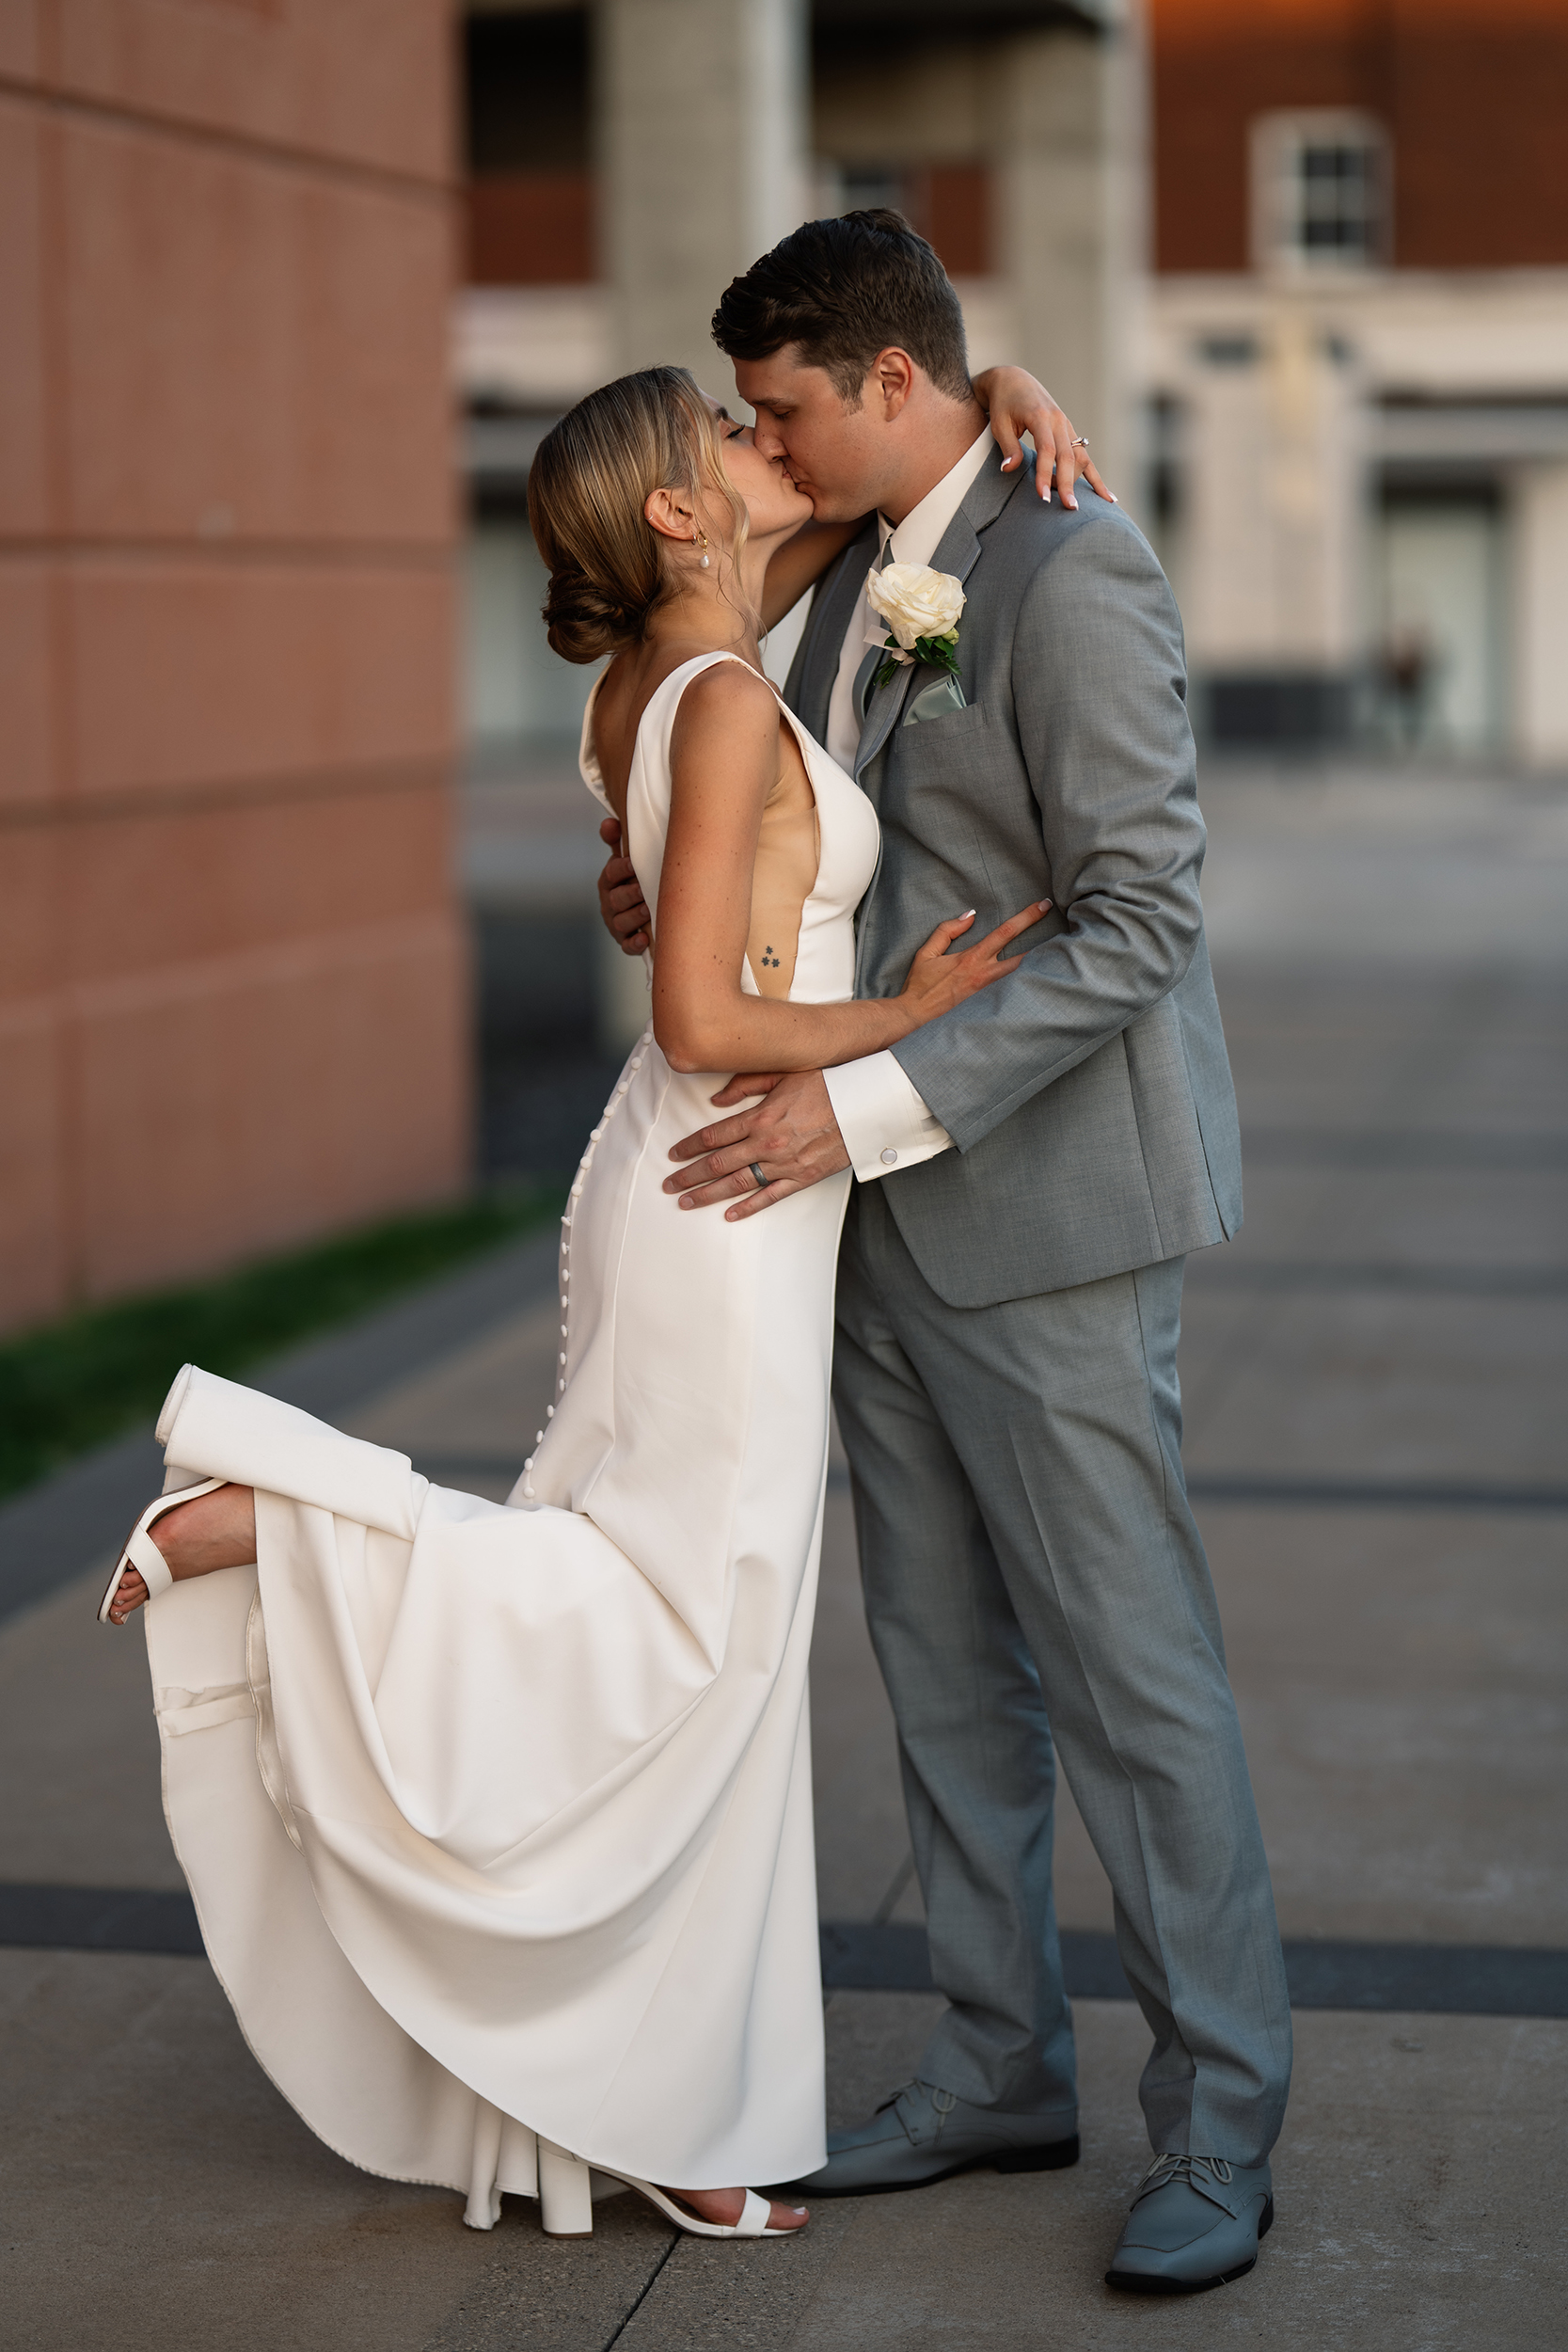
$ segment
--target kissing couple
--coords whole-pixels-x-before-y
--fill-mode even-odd
[[[323,2140],[372,2172],[462,2189],[472,2226],[492,2226],[504,2190],[537,2198],[546,2232],[588,2233],[594,2197],[634,2188],[684,2231],[734,2237],[793,2233],[813,2196],[912,2189],[973,2166],[1047,2172],[1078,2157],[1074,2049],[1051,1892],[1055,1754],[1112,1883],[1121,1960],[1153,2037],[1140,2089],[1152,2148],[1107,2276],[1139,2292],[1193,2292],[1249,2270],[1273,2213],[1269,2159],[1288,2091],[1291,2024],[1274,1907],[1208,1567],[1183,1487],[1177,1358],[1183,1259],[1240,1223],[1238,1126],[1198,901],[1203,846],[1178,612],[1150,548],[1109,496],[1073,498],[1071,427],[1031,377],[969,377],[959,304],[932,249],[894,213],[808,223],[730,285],[713,324],[756,425],[741,427],[681,369],[651,368],[589,394],[545,438],[529,486],[553,646],[601,670],[583,722],[582,772],[622,850],[602,883],[608,920],[650,963],[653,1016],[591,1137],[562,1216],[556,1401],[506,1506],[431,1485],[397,1454],[188,1365],[159,1419],[168,1474],[119,1563],[100,1613],[119,1623],[143,1601],[169,1819],[213,1962],[261,2063]],[[851,1477],[870,1632],[892,1701],[942,2014],[912,2082],[856,2128],[826,2137],[805,1683],[829,1452],[830,1371]],[[784,697],[763,676],[758,637],[816,588]]]

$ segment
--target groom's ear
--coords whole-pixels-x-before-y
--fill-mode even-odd
[[[879,352],[868,374],[863,393],[863,405],[872,405],[874,411],[879,409],[884,421],[891,423],[903,410],[914,389],[918,372],[914,361],[903,348],[893,346]]]

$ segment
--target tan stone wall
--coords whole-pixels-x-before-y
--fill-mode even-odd
[[[453,1192],[467,1173],[469,1097],[467,956],[451,882],[453,461],[446,353],[452,256],[451,37],[442,0],[0,0],[0,1328]]]

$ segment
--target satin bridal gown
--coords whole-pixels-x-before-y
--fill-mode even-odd
[[[158,1423],[173,1486],[219,1476],[255,1486],[258,1565],[177,1583],[145,1610],[169,1824],[213,1963],[254,2054],[320,2138],[370,2172],[463,2190],[474,2226],[494,2222],[501,2190],[537,2194],[536,2135],[589,2162],[689,2189],[784,2180],[825,2161],[823,2075],[806,1689],[826,1469],[834,1268],[847,1172],[733,1225],[717,1210],[682,1213],[662,1188],[669,1146],[710,1119],[714,1077],[673,1073],[649,1032],[633,1052],[580,1164],[562,1223],[558,1393],[546,1432],[505,1506],[431,1485],[400,1454],[344,1436],[292,1407],[192,1367],[180,1374]],[[833,1003],[853,993],[853,914],[879,854],[876,818],[854,783],[796,726],[817,806],[819,870],[801,912],[793,1000]],[[716,655],[674,671],[650,700],[637,735],[626,816],[629,852],[655,907],[670,804],[670,736],[682,690]],[[591,704],[581,771],[605,802],[591,747]]]

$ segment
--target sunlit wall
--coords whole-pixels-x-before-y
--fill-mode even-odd
[[[451,881],[453,479],[447,357],[451,277],[451,24],[443,0],[279,0],[172,8],[152,0],[0,8],[0,1325],[196,1272],[321,1230],[451,1192],[467,1174],[469,1093],[466,959]]]

